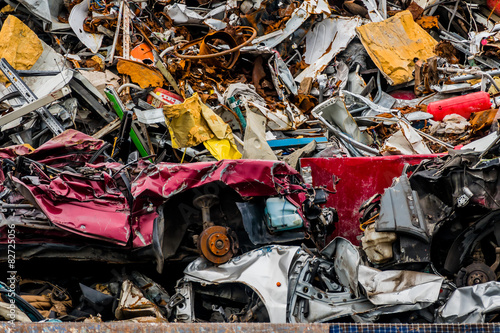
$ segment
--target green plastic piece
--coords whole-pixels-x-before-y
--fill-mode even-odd
[[[105,93],[108,99],[111,101],[113,108],[117,114],[121,121],[121,118],[122,120],[124,114],[123,112],[121,100],[117,100],[117,98],[115,95],[114,91],[106,87],[105,92]],[[139,153],[142,157],[145,157],[149,155],[147,151],[146,151],[134,130],[135,129],[131,129],[130,134],[130,136]]]

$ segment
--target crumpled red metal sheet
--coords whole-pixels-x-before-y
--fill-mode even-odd
[[[158,216],[157,208],[167,200],[178,193],[213,182],[221,182],[229,186],[243,197],[286,195],[301,211],[301,203],[306,199],[304,185],[297,184],[294,180],[302,180],[298,172],[283,162],[255,160],[224,160],[217,162],[181,164],[161,163],[157,165],[142,161],[136,169],[142,171],[130,185],[134,205],[130,208],[126,197],[120,190],[116,182],[105,170],[111,170],[115,172],[124,165],[117,163],[84,164],[96,171],[91,178],[69,172],[62,172],[51,178],[44,174],[42,170],[38,170],[39,177],[34,181],[29,177],[12,178],[22,193],[36,203],[53,224],[67,231],[83,236],[102,240],[124,246],[131,240],[134,249],[152,244],[153,238],[154,220]],[[66,131],[26,156],[35,161],[52,165],[62,166],[68,163],[67,156],[76,156],[82,162],[103,146],[103,142],[76,131]],[[12,159],[15,155],[5,155]]]
[[[3,159],[14,159],[15,157],[24,155],[28,154],[32,151],[28,146],[24,145],[14,145],[16,146],[11,146],[3,148],[0,148],[0,158]]]
[[[62,229],[84,236],[103,240],[124,246],[128,243],[131,232],[129,218],[130,212],[126,198],[116,185],[115,181],[107,174],[103,172],[98,176],[92,179],[69,173],[62,173],[52,179],[44,179],[40,177],[40,184],[29,183],[29,179],[22,181],[13,176],[13,180],[22,188],[26,189],[31,194],[32,198],[51,222]]]
[[[142,196],[159,195],[166,199],[189,188],[195,188],[214,181],[220,181],[232,188],[243,197],[258,196],[268,196],[304,188],[299,185],[291,185],[289,176],[297,176],[301,181],[301,176],[293,169],[284,162],[260,160],[222,160],[217,162],[205,162],[184,164],[162,163],[155,165],[151,164],[132,184],[134,199]]]
[[[132,184],[132,192],[134,199],[132,218],[133,231],[138,232],[148,242],[152,236],[154,219],[157,215],[156,210],[148,213],[146,208],[150,205],[157,206],[169,198],[184,191],[214,182],[219,181],[229,186],[243,197],[262,196],[272,196],[291,193],[288,197],[292,203],[298,207],[301,213],[301,203],[305,200],[304,187],[292,184],[292,177],[296,177],[300,180],[302,179],[298,172],[283,162],[258,160],[223,160],[216,162],[206,162],[183,164],[161,163],[156,165],[150,164]],[[140,237],[134,237],[133,246],[144,246]]]
[[[48,164],[54,167],[58,167],[63,166],[70,162],[77,162],[75,161],[86,162],[91,158],[93,153],[100,149],[105,143],[103,140],[96,139],[76,130],[69,129],[58,135],[39,147],[26,156],[41,163]],[[96,161],[99,162],[103,162],[102,157]]]

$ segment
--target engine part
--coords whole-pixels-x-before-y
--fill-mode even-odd
[[[210,221],[210,208],[220,202],[218,196],[211,194],[208,194],[199,196],[193,200],[193,205],[201,209],[202,213],[203,230],[198,239],[198,249],[201,255],[210,261],[216,264],[221,264],[227,262],[237,251],[238,247],[237,236],[230,230],[232,229],[221,226],[214,226],[214,223]]]
[[[359,256],[353,245],[341,238],[336,238],[326,249],[322,254],[335,259],[329,260],[310,255],[304,252],[298,252],[294,262],[289,271],[289,291],[287,305],[287,320],[292,323],[307,322],[326,322],[353,314],[371,310],[374,306],[363,296],[356,296],[357,292],[351,286],[358,287],[357,278],[357,268],[360,262]]]
[[[199,196],[193,200],[193,205],[200,209],[201,209],[202,213],[203,229],[205,229],[211,226],[213,226],[213,224],[210,220],[210,208],[215,205],[219,203],[219,200],[217,196],[212,194],[205,194],[207,195],[203,195]]]

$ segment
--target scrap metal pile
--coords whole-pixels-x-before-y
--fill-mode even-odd
[[[352,322],[468,323],[497,321],[500,308],[500,250],[499,199],[500,7],[496,1],[382,0],[164,0],[0,0],[0,263],[7,275],[0,284],[0,318],[24,322],[52,321],[213,322],[271,322],[275,323]],[[335,158],[439,154],[405,170],[387,190],[351,210],[362,212],[358,242],[332,236],[340,216],[327,200],[335,188],[313,186],[299,164],[302,157]]]

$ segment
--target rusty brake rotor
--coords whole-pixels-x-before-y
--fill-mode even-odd
[[[198,248],[202,255],[208,260],[216,264],[222,264],[228,261],[234,255],[236,242],[232,236],[230,231],[228,228],[220,226],[212,226],[205,229],[200,235],[198,242]]]

